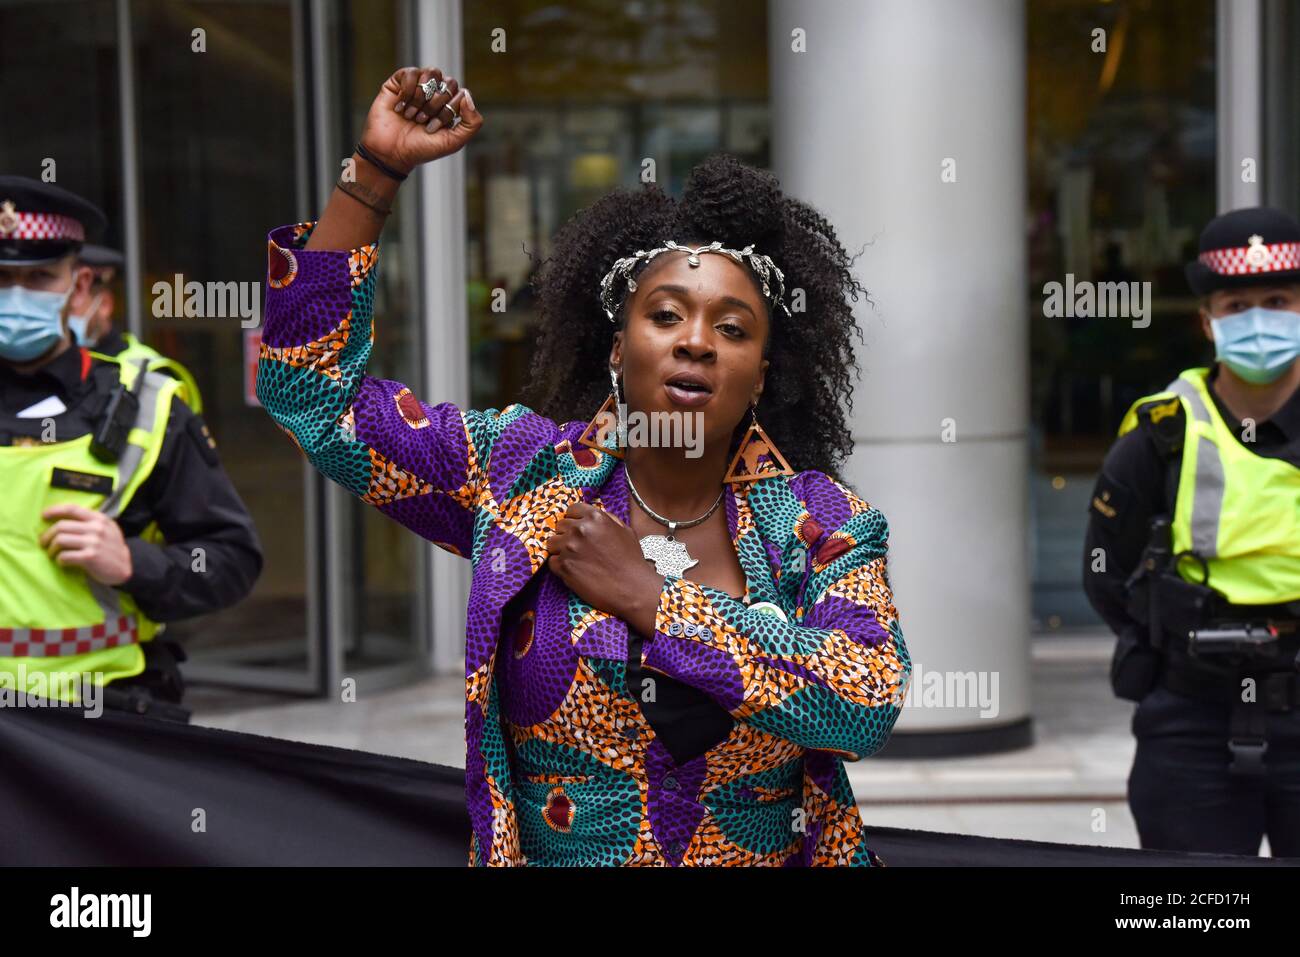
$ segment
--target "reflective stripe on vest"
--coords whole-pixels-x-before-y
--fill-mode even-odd
[[[144,461],[147,452],[152,452],[154,461],[160,449],[129,441],[116,462],[117,478],[113,491],[97,509],[112,518],[119,516],[127,501],[126,494],[131,482]],[[164,376],[147,372],[138,391],[139,411],[131,432],[138,430],[153,436],[157,422],[162,391],[170,384]],[[134,384],[134,375],[129,378]]]
[[[1224,466],[1217,445],[1189,427],[1186,437],[1195,437],[1194,449],[1195,457],[1195,492],[1192,503],[1191,524],[1192,549],[1206,558],[1218,555],[1218,535],[1225,488]],[[1180,376],[1167,385],[1166,391],[1183,397],[1193,419],[1206,424],[1213,424],[1211,413],[1201,395],[1193,384]],[[1187,455],[1188,445],[1185,439],[1183,455]]]
[[[127,344],[125,349],[113,358],[122,363],[130,363],[137,367],[140,359],[147,359],[149,371],[161,372],[177,379],[182,385],[177,394],[197,415],[202,413],[202,402],[196,381],[193,376],[183,364],[159,352],[129,333],[123,333],[123,339]]]
[[[55,629],[13,628],[0,628],[0,654],[9,657],[59,657],[85,654],[136,642],[138,638],[137,618],[133,615],[125,615],[104,623],[77,628]]]

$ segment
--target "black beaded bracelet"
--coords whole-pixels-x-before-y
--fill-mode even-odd
[[[375,167],[382,173],[388,177],[400,182],[407,178],[407,174],[400,173],[376,157],[358,140],[354,151],[365,160]]]
[[[369,208],[379,215],[386,216],[390,215],[392,211],[391,207],[386,208],[378,206],[366,200],[359,196],[351,189],[346,184],[344,180],[340,178],[335,185],[339,190],[363,205]]]

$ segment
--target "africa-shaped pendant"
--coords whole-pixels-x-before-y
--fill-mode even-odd
[[[683,572],[699,562],[690,556],[684,543],[670,536],[656,534],[642,537],[640,541],[643,556],[655,564],[656,573],[674,578],[682,577]]]

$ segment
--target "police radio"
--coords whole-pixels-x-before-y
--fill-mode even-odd
[[[90,451],[100,462],[114,462],[119,459],[127,444],[129,434],[138,417],[140,406],[139,394],[144,382],[148,361],[142,358],[133,388],[129,389],[120,381],[110,394],[92,435]]]
[[[1188,633],[1188,650],[1193,656],[1200,657],[1227,655],[1241,655],[1252,661],[1268,661],[1289,653],[1290,649],[1283,643],[1283,637],[1296,634],[1298,624],[1294,621],[1280,620],[1259,620],[1261,621],[1213,622],[1206,627],[1191,629]]]
[[[1188,647],[1191,654],[1196,656],[1229,654],[1268,655],[1278,644],[1278,632],[1276,626],[1260,622],[1243,622],[1239,623],[1223,623],[1210,627],[1193,629],[1188,632]]]

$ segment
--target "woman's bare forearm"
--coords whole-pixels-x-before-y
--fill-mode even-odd
[[[345,180],[343,189],[337,182],[305,248],[311,250],[349,250],[376,242],[401,181],[380,168],[384,165],[398,176],[407,175],[417,167],[460,150],[484,124],[468,90],[461,90],[457,80],[435,67],[399,69],[383,83],[367,114],[360,141],[373,163],[354,153],[350,166],[356,176]]]
[[[401,184],[354,153],[352,160],[356,180],[346,184],[353,195],[348,195],[336,183],[325,208],[307,244],[306,249],[337,249],[348,250],[375,242],[380,235],[386,216],[368,207],[366,202],[385,210],[391,207]]]

